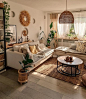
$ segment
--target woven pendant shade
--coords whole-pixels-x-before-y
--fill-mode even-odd
[[[59,23],[62,24],[70,23],[73,24],[74,23],[74,19],[73,14],[69,11],[65,11],[63,12],[62,12],[59,18]]]
[[[59,23],[62,24],[73,24],[74,22],[74,18],[73,14],[69,11],[67,9],[67,0],[66,1],[66,11],[62,12],[59,18]]]

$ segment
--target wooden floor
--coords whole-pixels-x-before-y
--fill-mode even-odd
[[[76,86],[72,84],[59,80],[55,79],[51,77],[45,76],[47,75],[40,74],[36,72],[32,72],[29,76],[28,83],[24,84],[25,85],[20,85],[17,81],[17,79],[18,75],[16,70],[12,69],[8,69],[7,71],[1,74],[0,75],[0,99],[86,99],[86,89],[83,88],[76,85]]]

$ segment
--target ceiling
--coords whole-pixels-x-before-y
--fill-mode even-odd
[[[9,0],[11,1],[25,5],[36,9],[49,12],[58,11],[58,12],[61,11],[65,10],[66,8],[66,0]],[[80,9],[86,9],[86,0],[68,0],[67,3],[68,3],[68,7],[67,7],[70,11],[71,8],[71,10]]]

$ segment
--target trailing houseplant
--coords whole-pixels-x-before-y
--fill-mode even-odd
[[[18,83],[19,81],[22,85],[22,83],[26,83],[28,80],[28,71],[30,71],[26,68],[31,67],[33,67],[28,64],[30,64],[34,61],[31,59],[29,59],[29,54],[26,54],[25,58],[23,55],[22,58],[23,56],[23,61],[21,62],[19,60],[20,65],[21,63],[22,68],[23,69],[18,70],[19,75],[18,79]]]
[[[51,30],[50,32],[47,39],[47,45],[45,46],[50,46],[50,43],[53,39],[56,32],[57,31]],[[51,22],[50,27],[50,29],[52,29],[53,26],[53,22]]]
[[[3,9],[5,13],[5,34],[6,38],[5,36],[6,42],[9,42],[10,40],[10,38],[11,34],[14,34],[9,32],[11,31],[9,30],[8,29],[9,25],[9,21],[10,15],[9,16],[10,10],[10,5],[5,1],[1,2],[4,4],[4,8]]]

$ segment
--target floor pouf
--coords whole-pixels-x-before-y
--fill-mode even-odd
[[[86,75],[85,73],[82,77],[82,81],[85,86],[86,86]]]

